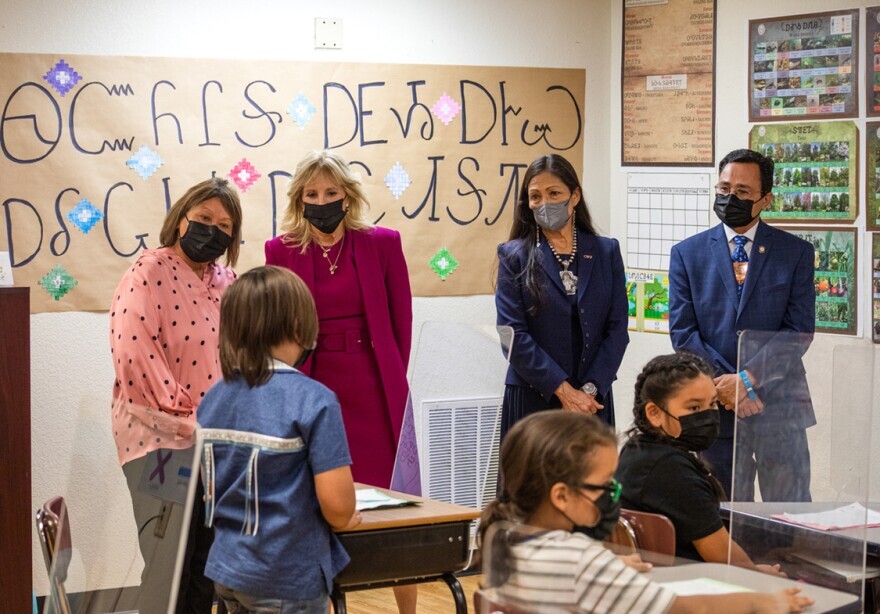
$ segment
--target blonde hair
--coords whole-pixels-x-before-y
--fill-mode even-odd
[[[318,320],[314,300],[305,282],[289,269],[273,266],[260,266],[248,271],[238,278],[225,292],[221,303],[220,326],[220,362],[224,379],[228,381],[243,377],[250,387],[265,383],[271,375],[271,348],[292,340],[305,349],[314,347],[318,332]]]
[[[335,152],[314,150],[306,155],[298,164],[288,191],[289,202],[281,220],[281,230],[285,233],[282,240],[285,244],[301,248],[302,253],[314,239],[311,225],[303,216],[304,211],[302,195],[306,186],[322,174],[328,179],[339,186],[344,192],[348,210],[341,225],[347,230],[362,230],[371,228],[375,225],[367,218],[369,204],[360,181],[352,172],[347,162]]]
[[[212,177],[193,186],[172,206],[166,215],[160,234],[160,247],[173,247],[180,238],[179,231],[180,223],[192,208],[212,198],[218,198],[233,222],[232,240],[226,251],[226,266],[235,266],[239,253],[242,230],[242,211],[240,201],[236,190],[230,186],[226,179]]]

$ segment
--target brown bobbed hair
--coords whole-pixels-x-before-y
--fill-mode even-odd
[[[216,177],[212,177],[193,186],[179,199],[175,203],[167,213],[160,232],[160,247],[173,247],[180,239],[179,233],[180,221],[185,218],[192,208],[212,198],[218,198],[233,222],[232,240],[225,254],[226,266],[235,266],[239,253],[242,230],[242,209],[237,191],[230,185],[228,180]]]
[[[352,171],[347,161],[335,152],[315,150],[309,153],[298,163],[288,191],[288,205],[284,212],[281,222],[281,230],[285,233],[282,240],[285,244],[299,248],[304,252],[313,239],[312,226],[304,217],[303,194],[305,186],[322,174],[340,187],[345,194],[345,200],[348,210],[341,224],[347,230],[365,230],[374,226],[367,216],[369,204],[360,180]]]
[[[480,525],[480,541],[491,524],[497,521],[523,522],[537,511],[539,507],[549,496],[552,487],[558,482],[575,487],[592,471],[595,450],[603,446],[617,447],[617,440],[614,431],[596,416],[559,410],[549,410],[535,413],[517,422],[507,434],[501,446],[500,463],[502,494],[488,505],[483,512]]]
[[[261,266],[250,270],[239,277],[224,293],[221,304],[220,325],[220,361],[224,380],[231,381],[243,376],[250,387],[264,384],[271,376],[272,347],[292,341],[307,349],[315,347],[318,331],[318,320],[314,300],[305,282],[290,270],[274,266]]]

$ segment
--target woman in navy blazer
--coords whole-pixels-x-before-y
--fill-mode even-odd
[[[558,408],[597,415],[610,425],[615,425],[612,386],[628,342],[628,310],[623,263],[617,239],[598,236],[594,228],[576,172],[566,158],[550,153],[532,162],[524,176],[509,241],[498,247],[499,264],[496,291],[497,325],[512,326],[514,333],[502,410],[502,438],[515,422],[536,411]]]

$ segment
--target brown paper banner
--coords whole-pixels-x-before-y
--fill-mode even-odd
[[[0,251],[10,251],[16,284],[33,286],[32,312],[107,310],[117,281],[143,248],[155,248],[165,211],[188,187],[212,175],[258,178],[251,185],[238,187],[244,211],[243,245],[237,271],[263,264],[263,242],[278,233],[277,223],[286,205],[287,182],[296,162],[310,149],[332,148],[343,154],[362,175],[375,221],[401,232],[415,296],[491,294],[497,244],[507,239],[522,172],[531,160],[548,152],[562,153],[578,170],[583,166],[584,70],[564,69],[412,65],[0,54],[4,69],[0,77],[0,204]],[[449,256],[434,270],[429,263],[445,248]]]

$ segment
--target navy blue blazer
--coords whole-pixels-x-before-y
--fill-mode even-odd
[[[568,373],[573,361],[571,332],[571,303],[563,288],[559,274],[560,268],[544,239],[537,254],[544,273],[542,277],[543,302],[533,315],[528,312],[536,300],[525,286],[521,276],[527,260],[525,240],[512,240],[498,247],[499,266],[495,299],[497,311],[497,324],[513,327],[514,337],[506,383],[512,385],[531,386],[548,401],[565,379],[577,386],[592,381],[604,397],[610,390],[628,343],[628,310],[623,263],[617,239],[594,236],[578,228],[577,240],[578,275],[577,304],[583,340],[582,357],[576,373]]]
[[[738,337],[741,331],[788,331],[807,334],[803,336],[777,336],[767,335],[765,352],[751,347],[748,367],[765,386],[758,386],[757,392],[765,405],[765,412],[748,419],[755,422],[772,420],[798,427],[812,426],[815,420],[801,357],[808,347],[815,329],[814,249],[809,242],[759,221],[750,254],[749,265],[741,300],[737,301],[736,284],[731,261],[731,254],[723,226],[719,225],[680,242],[671,251],[669,275],[670,285],[670,333],[674,349],[691,351],[709,360],[717,375],[737,372]],[[733,415],[726,411],[722,413],[722,433],[732,433]]]

